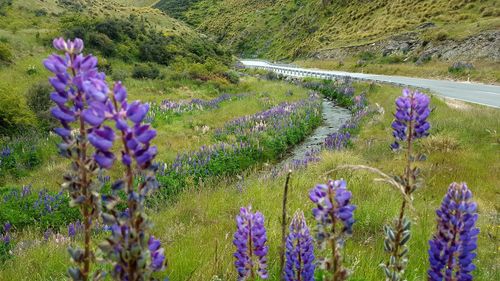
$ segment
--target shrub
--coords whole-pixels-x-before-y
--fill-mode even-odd
[[[454,63],[448,68],[448,72],[454,74],[463,74],[471,71],[475,67],[471,63],[459,61]]]
[[[133,69],[132,72],[132,77],[138,79],[155,79],[160,78],[161,75],[158,67],[150,63],[148,64],[136,64]]]
[[[224,71],[224,76],[230,83],[234,84],[238,84],[239,82],[239,75],[236,71],[230,70],[225,72]]]
[[[24,129],[34,126],[36,124],[36,120],[33,114],[26,105],[26,103],[18,96],[13,94],[4,88],[0,87],[0,136],[8,136],[15,135],[19,133]]]
[[[123,69],[115,69],[111,75],[112,80],[115,81],[125,81],[129,76],[130,75],[129,72]]]
[[[37,118],[39,123],[43,129],[47,131],[55,127],[55,120],[51,115],[50,110],[52,103],[50,99],[51,87],[47,82],[39,82],[30,87],[26,95],[28,107],[34,112]]]
[[[18,230],[28,227],[35,227],[43,231],[50,228],[57,229],[66,225],[70,222],[78,220],[80,217],[78,210],[69,207],[69,197],[61,193],[54,193],[43,190],[36,192],[32,192],[31,188],[27,186],[21,189],[17,188],[9,188],[0,190],[0,195],[2,198],[2,202],[0,205],[0,224],[2,225],[9,222]]]
[[[13,61],[13,57],[12,52],[10,46],[5,43],[0,42],[0,63],[9,64]]]

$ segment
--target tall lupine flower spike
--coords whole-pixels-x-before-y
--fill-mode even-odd
[[[92,222],[98,218],[100,211],[99,185],[93,183],[92,177],[97,171],[98,167],[108,168],[113,164],[114,156],[110,151],[114,140],[114,136],[109,127],[102,127],[103,122],[111,117],[109,110],[108,90],[104,74],[99,72],[97,68],[97,58],[91,55],[85,56],[81,54],[84,45],[82,39],[68,40],[58,38],[53,41],[54,48],[65,53],[61,56],[56,54],[51,55],[43,62],[45,67],[54,74],[49,80],[55,90],[49,96],[56,106],[51,110],[53,116],[60,121],[61,127],[54,130],[64,140],[59,146],[61,155],[72,160],[71,170],[64,177],[63,187],[67,189],[72,199],[71,204],[78,207],[82,213],[84,228],[84,250],[78,249],[69,249],[73,261],[77,263],[78,268],[70,268],[69,272],[72,279],[77,280],[89,280],[90,266],[93,255],[90,245]],[[89,141],[95,148],[93,155],[89,145]],[[72,126],[77,128],[76,138],[72,130]],[[100,274],[99,270],[93,278],[98,278]]]
[[[437,217],[437,229],[433,239],[429,241],[430,246],[429,255],[430,268],[428,272],[428,280],[435,281],[466,281],[473,280],[471,273],[475,268],[472,260],[476,257],[477,239],[480,230],[474,226],[478,217],[476,212],[477,208],[477,204],[472,199],[472,194],[465,183],[452,183],[448,189],[448,191],[443,200],[440,208],[436,211]]]
[[[407,200],[406,198],[412,198],[412,194],[421,184],[419,177],[419,169],[412,165],[414,157],[412,154],[414,141],[429,135],[430,124],[427,120],[430,113],[429,105],[430,101],[429,97],[417,91],[411,91],[405,88],[402,95],[395,100],[396,108],[395,119],[392,124],[393,134],[395,141],[391,146],[392,150],[400,149],[399,141],[406,141],[406,164],[403,176],[395,177],[397,183],[402,186],[405,198],[403,200],[398,217],[395,221],[394,226],[384,225],[385,238],[384,243],[384,250],[390,254],[389,261],[381,265],[385,273],[387,280],[398,281],[404,279],[404,272],[408,262],[408,249],[407,244],[411,236],[410,230],[411,222],[405,215]]]
[[[268,247],[266,244],[267,241],[266,230],[264,226],[264,217],[260,212],[252,213],[250,207],[247,208],[241,208],[240,213],[236,218],[237,226],[237,230],[234,235],[233,243],[236,247],[236,251],[233,256],[236,258],[235,265],[239,275],[238,280],[253,280],[257,275],[263,279],[268,279],[267,264],[267,257]]]
[[[346,280],[348,276],[348,272],[342,265],[342,261],[341,250],[345,242],[345,238],[352,234],[352,227],[355,221],[353,215],[356,206],[352,205],[350,201],[352,196],[351,192],[347,188],[347,183],[343,180],[330,181],[326,184],[320,184],[311,190],[309,196],[311,201],[317,205],[313,210],[313,215],[317,222],[315,236],[317,242],[321,250],[332,249],[331,257],[325,257],[321,259],[321,267],[331,273],[330,280],[337,281]]]
[[[157,152],[156,147],[149,144],[156,135],[156,131],[150,128],[149,124],[142,124],[149,108],[148,104],[143,104],[137,101],[129,104],[127,100],[127,92],[120,82],[116,82],[110,97],[111,101],[110,110],[116,128],[119,132],[122,144],[121,153],[121,162],[125,168],[125,176],[111,184],[113,194],[106,197],[105,204],[108,213],[103,213],[103,219],[106,224],[111,226],[111,236],[99,245],[113,266],[112,277],[116,280],[150,280],[153,272],[164,270],[166,265],[164,251],[161,247],[160,241],[147,234],[151,224],[145,213],[144,206],[146,197],[159,187],[154,176],[156,169],[152,162]],[[124,189],[127,196],[127,208],[125,212],[119,212],[114,208],[121,200],[117,192]]]
[[[396,108],[395,119],[392,124],[393,134],[396,140],[390,147],[397,150],[400,146],[399,141],[409,141],[427,136],[429,135],[430,124],[427,121],[430,111],[429,106],[430,102],[430,98],[426,95],[417,91],[411,91],[408,89],[403,89],[403,95],[396,99]]]
[[[297,211],[294,216],[290,226],[290,232],[286,241],[286,265],[284,271],[284,277],[285,281],[314,281],[314,272],[315,268],[314,261],[314,252],[313,241],[306,223],[303,212]]]

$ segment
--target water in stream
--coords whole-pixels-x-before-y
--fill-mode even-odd
[[[343,124],[351,118],[351,112],[347,109],[337,106],[332,102],[325,99],[322,103],[322,112],[323,124],[316,128],[314,132],[300,144],[294,147],[287,157],[285,157],[281,163],[276,166],[281,167],[290,166],[295,159],[301,160],[308,156],[305,155],[312,150],[320,150],[326,137],[330,134],[338,131]]]

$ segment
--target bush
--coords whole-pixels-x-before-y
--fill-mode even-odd
[[[9,64],[13,61],[13,57],[12,52],[10,46],[5,43],[0,42],[0,63]]]
[[[0,87],[0,136],[10,136],[18,134],[24,130],[28,128],[32,128],[36,124],[36,120],[33,114],[26,105],[22,98],[18,96],[13,94],[4,88]]]
[[[41,230],[54,229],[58,229],[66,225],[79,219],[80,215],[78,210],[69,206],[69,197],[61,192],[54,193],[43,190],[34,193],[29,186],[22,189],[10,188],[0,190],[0,195],[2,198],[0,205],[0,224],[3,225],[9,221],[15,229],[20,230],[29,226],[33,226]]]
[[[240,79],[238,72],[231,70],[224,72],[224,76],[230,83],[234,84],[238,84]]]
[[[160,78],[161,75],[158,67],[150,63],[148,64],[136,64],[133,69],[132,73],[132,77],[138,79],[155,79]]]
[[[34,112],[42,129],[45,131],[48,131],[54,128],[56,124],[56,120],[51,116],[50,109],[53,103],[50,98],[51,89],[50,85],[46,82],[40,82],[31,86],[26,94],[27,102],[28,107]]]
[[[122,81],[122,82],[126,80],[129,76],[129,72],[125,70],[121,69],[115,69],[111,75],[112,80],[115,81]]]
[[[469,72],[474,68],[472,64],[473,63],[464,62],[461,61],[453,63],[448,69],[448,72],[454,74],[464,74]]]
[[[361,60],[368,61],[372,60],[376,58],[376,55],[375,54],[371,52],[365,51],[366,52],[362,52],[359,57]]]

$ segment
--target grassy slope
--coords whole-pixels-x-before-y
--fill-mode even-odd
[[[6,9],[6,15],[0,17],[0,38],[8,42],[12,49],[15,58],[13,63],[9,65],[0,65],[0,90],[5,89],[13,100],[13,103],[18,104],[30,122],[36,122],[34,114],[26,106],[25,94],[34,83],[40,81],[46,81],[50,73],[43,68],[42,61],[55,50],[45,44],[45,38],[60,36],[59,29],[59,21],[60,17],[67,14],[71,7],[57,5],[57,0],[49,0],[42,2],[35,0],[26,0],[24,1],[14,1],[13,6]],[[138,80],[130,78],[126,81],[132,99],[139,99],[146,102],[159,102],[164,99],[195,98],[208,98],[216,96],[221,93],[216,83],[195,83],[189,79],[174,81],[168,80]],[[99,0],[92,1],[78,1],[84,5],[83,14],[91,14],[97,17],[106,17],[107,14],[111,14],[115,17],[134,15],[147,17],[159,29],[166,35],[176,35],[185,38],[198,37],[197,33],[181,22],[171,18],[154,8],[138,8],[126,6],[114,2]],[[38,188],[59,189],[58,180],[52,175],[63,171],[67,166],[58,156],[54,155],[39,169],[35,169],[26,177],[8,182],[6,186],[32,184]],[[129,74],[132,69],[132,65],[117,59],[110,59],[113,69],[126,70]],[[43,10],[48,14],[41,16],[36,16],[37,10]],[[167,67],[159,66],[162,72],[166,74],[170,73]],[[33,66],[37,71],[33,74],[28,74],[27,70]],[[50,150],[54,149],[50,141]]]
[[[407,280],[422,280],[427,268],[427,241],[433,232],[435,216],[434,209],[438,207],[449,183],[453,181],[466,181],[472,190],[479,205],[480,219],[479,255],[477,262],[476,280],[498,280],[500,273],[496,259],[498,255],[498,209],[496,188],[500,180],[499,175],[498,134],[487,131],[500,130],[500,114],[498,110],[473,105],[458,109],[450,107],[434,97],[431,104],[436,107],[431,116],[432,134],[437,139],[449,138],[458,143],[458,147],[447,151],[435,151],[429,154],[429,160],[420,164],[426,182],[425,187],[416,193],[414,205],[417,211],[410,214],[414,221],[413,237],[410,243],[410,261]],[[252,205],[254,209],[262,211],[266,217],[266,223],[270,245],[270,262],[271,280],[278,280],[278,252],[280,208],[284,178],[280,177],[271,180],[255,173],[242,181],[243,191],[238,191],[234,183],[220,181],[216,187],[185,192],[174,205],[165,207],[151,215],[155,225],[153,232],[168,244],[166,250],[169,261],[168,274],[171,280],[209,280],[212,275],[219,275],[225,280],[234,280],[232,235],[234,231],[234,218],[240,206]],[[321,163],[293,174],[289,199],[289,214],[298,208],[305,210],[309,224],[313,225],[310,210],[312,205],[307,198],[308,191],[314,184],[325,181],[324,173],[342,163],[371,165],[389,173],[400,173],[404,156],[389,152],[388,145],[392,140],[390,125],[394,98],[400,93],[400,89],[387,86],[378,86],[368,94],[370,102],[380,104],[387,112],[366,121],[352,149],[344,152],[323,152]],[[383,275],[377,265],[386,258],[382,250],[382,225],[391,221],[398,211],[400,199],[389,187],[373,182],[373,176],[362,172],[337,171],[332,177],[346,179],[358,209],[355,214],[357,221],[354,227],[354,236],[347,242],[345,263],[354,270],[351,280],[383,280]],[[62,279],[67,263],[65,246],[51,242],[40,246],[33,247],[7,263],[0,273],[0,280],[21,280],[25,276],[30,276],[32,280]],[[428,146],[419,146],[419,151],[425,151],[425,147],[436,148],[442,141],[433,139]]]
[[[412,31],[421,23],[430,21],[435,23],[452,38],[460,39],[483,30],[493,29],[500,24],[499,19],[494,16],[499,11],[495,7],[496,0],[479,1],[445,0],[435,0],[413,1],[409,0],[397,1],[378,0],[374,1],[335,1],[326,7],[322,6],[321,1],[311,0],[294,1],[284,0],[271,1],[239,0],[203,0],[192,6],[185,12],[188,22],[230,44],[238,50],[250,54],[255,53],[275,58],[290,57],[297,54],[307,54],[311,51],[369,43],[401,32]],[[254,47],[246,51],[237,47],[241,46],[249,47],[252,41]],[[160,7],[161,3],[171,0],[163,0],[156,5]]]
[[[410,0],[396,1],[388,0],[366,1],[336,1],[324,8],[319,0],[292,1],[288,0],[267,1],[245,0],[202,0],[192,5],[182,14],[182,18],[196,27],[202,32],[213,35],[219,40],[233,47],[241,57],[251,57],[256,56],[271,59],[294,59],[308,57],[312,54],[342,47],[363,45],[378,41],[397,34],[416,31],[421,32],[419,36],[428,41],[438,41],[438,34],[457,41],[486,30],[494,30],[500,27],[498,0],[471,1],[457,0],[430,0],[416,1]],[[326,60],[330,69],[337,69],[385,74],[397,73],[403,75],[467,79],[467,75],[452,75],[447,72],[451,62],[437,62],[416,67],[409,57],[406,63],[398,63],[394,64],[370,62],[367,68],[356,67],[359,56],[352,53],[352,57],[342,58],[343,66],[338,65],[339,59]],[[479,61],[475,63],[476,70],[472,71],[471,78],[478,81],[499,82],[498,62]],[[162,0],[156,6],[167,11],[174,9],[178,13],[174,0]],[[422,31],[416,28],[424,22],[434,22],[437,27]],[[305,63],[312,65],[326,62],[313,59]]]

